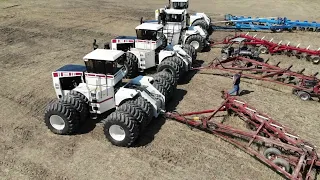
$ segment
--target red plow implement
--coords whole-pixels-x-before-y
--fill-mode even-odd
[[[277,43],[273,42],[273,38],[269,40],[264,40],[265,37],[259,38],[256,37],[256,35],[252,36],[248,35],[248,33],[246,34],[241,34],[237,35],[237,33],[234,37],[230,38],[225,38],[223,42],[217,43],[218,44],[228,44],[230,43],[232,39],[239,37],[245,38],[246,40],[246,44],[254,47],[258,47],[259,52],[263,54],[268,53],[272,55],[277,54],[284,54],[290,57],[291,56],[295,56],[299,59],[304,58],[308,61],[312,61],[315,65],[320,63],[320,48],[317,50],[308,49],[311,47],[304,48],[298,47],[301,45],[294,46],[290,45],[290,41],[286,44],[282,44],[282,41],[281,41]],[[213,46],[217,44],[212,44]]]
[[[302,139],[297,135],[293,133],[286,127],[277,122],[273,119],[265,114],[258,112],[255,108],[250,106],[246,103],[228,95],[226,92],[223,96],[225,100],[218,109],[212,109],[203,111],[180,114],[175,112],[170,112],[166,113],[166,117],[205,131],[213,134],[229,142],[253,156],[257,158],[286,177],[293,180],[301,180],[306,179],[311,180],[315,178],[320,162],[314,146]],[[228,112],[223,115],[225,117],[232,115],[232,114],[238,116],[244,123],[248,129],[244,130],[240,129],[239,126],[235,127],[223,124],[227,121],[224,117],[222,121],[217,117],[223,112]],[[203,116],[208,113],[210,115]]]
[[[316,77],[318,73],[309,76],[303,74],[304,69],[298,72],[291,71],[292,65],[285,69],[279,67],[280,62],[275,65],[271,65],[267,62],[259,62],[255,60],[238,56],[221,61],[217,58],[210,63],[207,67],[194,68],[195,70],[204,69],[216,69],[234,73],[240,70],[243,72],[242,76],[254,79],[272,82],[286,86],[293,87],[293,94],[297,95],[303,100],[309,100],[313,97],[320,98],[320,80]]]

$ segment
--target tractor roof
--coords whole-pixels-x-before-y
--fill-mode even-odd
[[[183,14],[185,10],[177,9],[165,9],[164,11],[168,14]]]
[[[164,27],[163,26],[162,24],[148,23],[143,23],[141,24],[134,29],[138,29],[151,30],[155,30],[156,31]]]
[[[119,50],[100,49],[97,49],[93,51],[86,55],[83,59],[86,61],[89,59],[99,60],[112,61],[116,60],[117,59],[122,55],[124,54],[124,52]]]
[[[62,67],[61,67],[55,71],[66,71],[77,72],[81,72],[86,71],[86,66],[82,65],[79,65],[70,64],[66,65]]]
[[[171,2],[188,2],[188,0],[171,0]]]

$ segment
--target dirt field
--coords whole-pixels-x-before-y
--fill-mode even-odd
[[[187,126],[173,121],[155,120],[139,142],[140,146],[135,148],[119,148],[111,145],[104,137],[101,124],[98,124],[82,134],[71,136],[58,136],[48,131],[43,122],[43,110],[49,100],[55,98],[51,77],[51,72],[65,64],[82,64],[82,57],[92,50],[92,42],[95,37],[101,45],[117,35],[134,35],[134,29],[138,24],[141,16],[149,19],[153,18],[154,10],[165,5],[166,0],[93,0],[89,1],[83,0],[66,1],[62,0],[31,0],[27,1],[7,0],[0,0],[0,80],[1,84],[0,97],[0,179],[78,179],[194,179],[244,180],[253,179],[283,179],[281,176],[252,157],[214,136],[197,130],[190,130]],[[241,98],[293,129],[302,137],[310,141],[316,146],[320,146],[319,103],[315,101],[303,102],[291,94],[289,89],[274,84],[252,81],[243,83],[242,89],[253,91]],[[292,19],[320,21],[319,11],[320,7],[318,0],[214,0],[192,0],[190,6],[192,10],[206,13],[216,20],[220,19],[226,14],[260,16],[286,16]],[[170,106],[179,111],[199,110],[217,106],[221,103],[220,90],[230,89],[231,80],[223,77],[198,74],[192,77],[189,83],[178,86],[175,100]],[[316,49],[320,38],[319,33],[300,32],[275,34],[267,33],[257,33],[261,36],[273,37],[277,40],[283,39],[298,43],[302,46],[312,45]],[[307,68],[306,72],[314,73],[320,68],[302,60],[280,56],[268,56],[273,62],[280,61],[284,67],[293,64],[296,69]],[[219,49],[214,49],[210,52],[202,53],[198,58],[206,63],[218,55]],[[211,38],[218,40],[229,33],[215,32]]]

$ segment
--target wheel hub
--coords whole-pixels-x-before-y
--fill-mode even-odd
[[[117,125],[111,125],[109,129],[109,133],[112,138],[117,141],[122,141],[124,140],[126,135],[124,130],[121,126]]]
[[[56,115],[52,115],[50,118],[50,122],[51,126],[57,130],[63,130],[65,127],[65,122],[60,116]]]
[[[200,46],[199,42],[197,41],[193,41],[189,44],[191,45],[197,50]]]

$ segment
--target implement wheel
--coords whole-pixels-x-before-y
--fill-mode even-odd
[[[285,171],[288,172],[290,171],[290,166],[289,162],[281,158],[276,158],[278,159],[274,159],[272,162],[279,167]]]
[[[273,160],[277,158],[279,154],[280,155],[281,154],[280,150],[279,150],[276,148],[269,148],[265,150],[263,154],[268,160]]]

